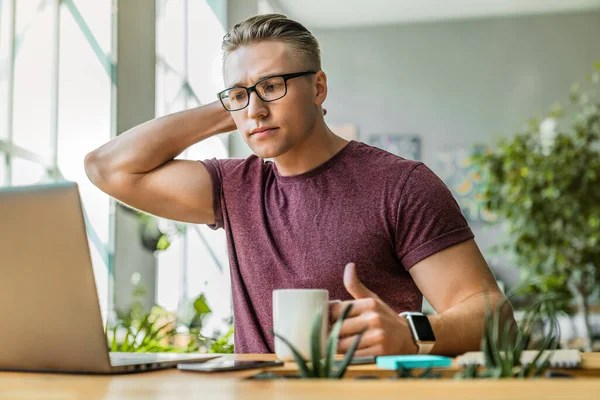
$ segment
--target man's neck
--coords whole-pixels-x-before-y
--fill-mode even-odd
[[[346,146],[345,145],[349,142],[339,137],[334,134],[324,125],[320,129],[316,129],[303,141],[295,145],[291,150],[280,156],[274,159],[279,174],[283,176],[293,176],[302,174],[311,170],[326,162]]]

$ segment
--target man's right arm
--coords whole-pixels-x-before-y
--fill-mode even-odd
[[[215,222],[211,179],[206,168],[201,162],[175,159],[183,151],[194,144],[217,134],[233,131],[236,127],[231,116],[217,101],[201,107],[169,115],[149,121],[133,128],[87,155],[85,159],[85,170],[90,180],[101,190],[120,201],[134,208],[165,218],[192,223],[211,224]]]

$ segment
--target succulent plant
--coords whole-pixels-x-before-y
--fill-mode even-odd
[[[412,368],[399,367],[396,371],[396,375],[395,379],[437,379],[441,378],[442,374],[441,372],[435,372],[432,368],[428,368],[419,374],[414,374]]]
[[[548,367],[554,351],[558,347],[560,335],[556,312],[553,306],[552,299],[540,298],[527,311],[519,327],[511,320],[500,327],[500,311],[507,301],[506,297],[492,311],[488,302],[486,307],[484,329],[481,346],[481,350],[484,354],[485,364],[483,368],[476,365],[468,365],[454,377],[458,379],[489,378],[515,378],[540,377]],[[540,325],[547,324],[549,331],[545,333],[544,338],[531,349],[539,351],[531,363],[521,364],[521,357],[524,350],[528,349],[534,328]]]
[[[319,310],[315,316],[313,321],[310,340],[311,346],[311,361],[305,360],[297,348],[284,337],[273,331],[273,334],[289,347],[298,366],[299,372],[301,378],[323,379],[341,379],[344,375],[349,364],[367,327],[366,327],[359,333],[340,364],[336,369],[335,357],[337,350],[340,330],[343,322],[347,317],[353,305],[349,304],[344,310],[341,315],[333,326],[328,338],[325,351],[325,358],[322,360],[322,351],[321,347],[320,334],[322,326],[322,310]]]

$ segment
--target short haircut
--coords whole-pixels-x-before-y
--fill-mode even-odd
[[[321,69],[321,55],[319,43],[309,30],[298,22],[293,20],[282,14],[263,14],[254,16],[237,24],[224,36],[222,44],[223,56],[223,69],[227,58],[230,53],[243,46],[264,41],[282,41],[292,52],[292,56],[297,57],[305,69],[317,71]]]

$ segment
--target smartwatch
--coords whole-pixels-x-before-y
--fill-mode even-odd
[[[414,341],[418,347],[418,354],[429,354],[435,343],[435,336],[429,320],[427,316],[418,312],[403,312],[398,315],[406,318],[409,324]]]

